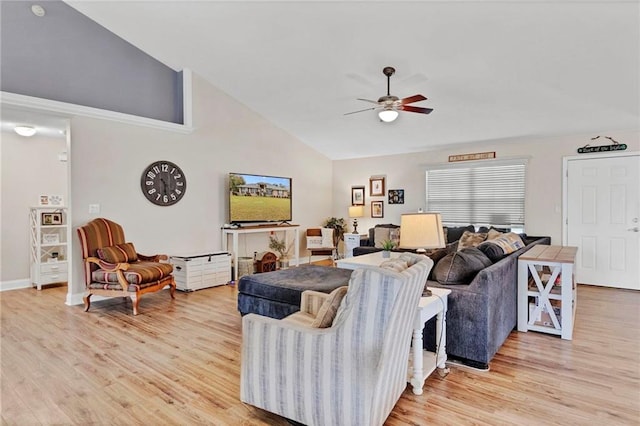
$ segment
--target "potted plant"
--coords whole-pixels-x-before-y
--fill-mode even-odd
[[[284,238],[281,241],[277,236],[273,235],[269,237],[269,248],[279,254],[279,259],[281,268],[285,268],[288,267],[288,259],[291,248],[291,246],[288,247]]]
[[[391,240],[385,240],[381,242],[381,248],[383,249],[382,256],[384,258],[388,258],[390,257],[390,253],[393,248],[395,248],[396,244]]]
[[[346,224],[343,218],[330,217],[326,219],[323,225],[326,228],[330,228],[334,229],[333,237],[334,239],[334,246],[337,247],[340,240],[342,240],[344,234],[346,229]]]

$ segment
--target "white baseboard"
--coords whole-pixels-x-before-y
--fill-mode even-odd
[[[4,291],[28,288],[32,287],[29,277],[24,279],[12,280],[0,282],[0,291]]]

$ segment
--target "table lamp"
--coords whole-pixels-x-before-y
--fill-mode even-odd
[[[352,233],[357,234],[357,218],[363,217],[364,215],[364,206],[350,206],[349,209],[349,213],[348,211],[349,218],[353,218],[353,225],[354,229]]]
[[[446,243],[444,235],[440,213],[429,212],[419,213],[402,214],[400,228],[400,248],[417,249],[417,253],[424,253],[425,249],[440,248],[445,247]]]

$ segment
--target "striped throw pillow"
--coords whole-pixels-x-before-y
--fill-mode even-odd
[[[318,312],[314,320],[311,324],[311,327],[320,328],[326,328],[331,327],[336,316],[337,311],[342,301],[348,290],[348,286],[342,286],[332,291],[327,299],[323,303]]]
[[[98,249],[97,252],[98,257],[102,260],[109,263],[129,263],[138,261],[137,253],[133,244],[131,243],[124,243],[111,246]]]

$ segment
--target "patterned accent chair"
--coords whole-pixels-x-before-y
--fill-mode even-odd
[[[411,266],[401,272],[380,268],[354,270],[347,291],[329,328],[314,328],[297,318],[289,322],[288,317],[280,320],[249,313],[243,317],[240,398],[244,402],[308,426],[350,425],[373,426],[383,424],[407,385],[407,375],[413,323],[424,287],[433,264],[432,259],[412,254]],[[298,317],[307,313],[301,312],[291,316]]]
[[[128,297],[132,300],[134,316],[138,314],[139,301],[142,294],[158,291],[169,285],[170,295],[173,300],[176,286],[173,274],[173,265],[160,260],[168,260],[166,255],[145,256],[137,253],[132,243],[126,243],[123,230],[119,224],[103,218],[98,218],[77,229],[84,261],[85,282],[86,286],[83,298],[85,306],[85,313],[90,307],[90,298],[93,294],[110,297]]]

